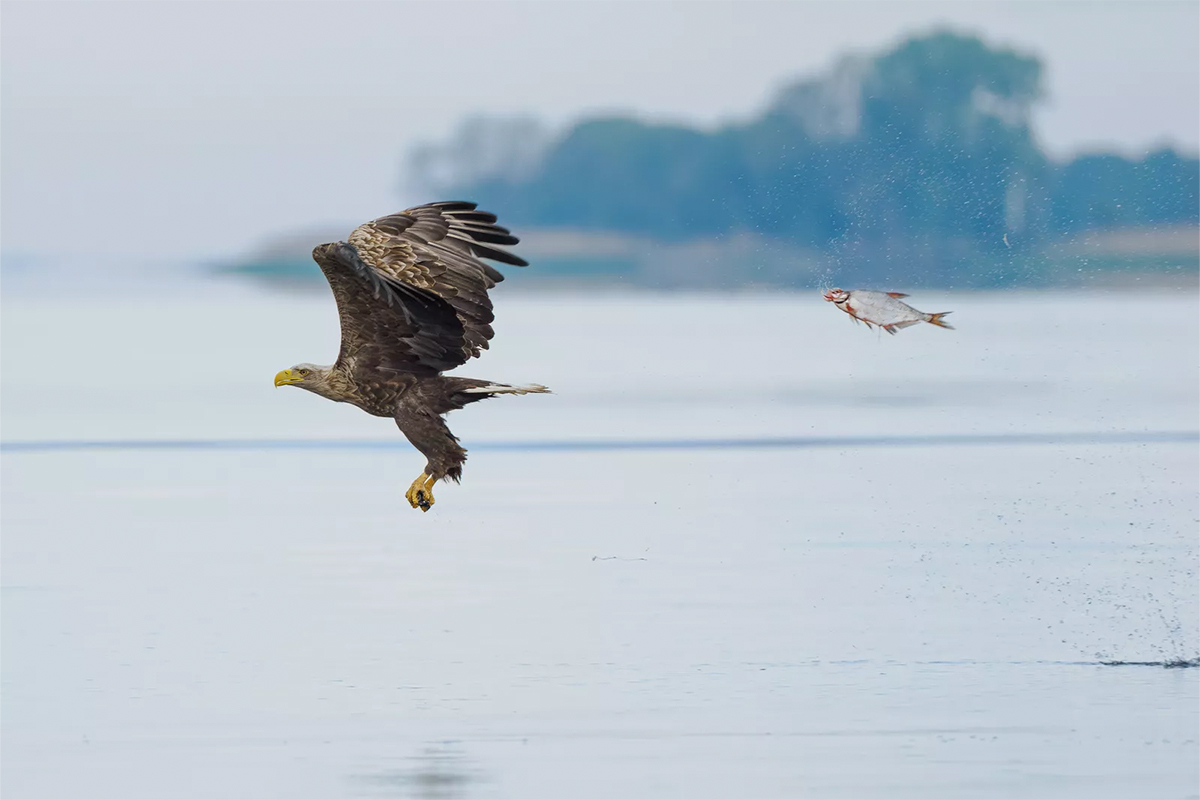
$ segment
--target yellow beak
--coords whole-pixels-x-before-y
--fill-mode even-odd
[[[274,385],[277,387],[284,385],[302,382],[303,378],[295,374],[289,369],[277,373],[274,379]]]

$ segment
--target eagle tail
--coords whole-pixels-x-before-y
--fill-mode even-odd
[[[549,389],[543,385],[535,384],[516,386],[501,384],[486,384],[460,390],[464,393],[471,394],[484,394],[489,395],[514,394],[521,395],[535,393],[552,393]]]

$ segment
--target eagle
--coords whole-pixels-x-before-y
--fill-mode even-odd
[[[443,415],[477,401],[505,394],[548,393],[543,385],[518,386],[442,374],[481,354],[493,337],[493,307],[487,292],[505,277],[482,259],[523,267],[529,263],[504,248],[520,241],[507,229],[496,224],[498,218],[470,202],[446,201],[418,206],[365,223],[352,231],[346,242],[320,244],[312,254],[331,287],[340,319],[341,343],[336,363],[326,367],[302,362],[275,375],[274,386],[295,386],[334,401],[350,403],[375,416],[392,418],[409,442],[426,457],[428,463],[404,495],[412,507],[427,511],[435,503],[432,487],[440,479],[460,481],[467,452],[446,425]]]

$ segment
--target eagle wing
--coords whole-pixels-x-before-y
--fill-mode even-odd
[[[494,317],[488,291],[504,276],[480,259],[485,258],[521,267],[528,263],[501,247],[519,242],[507,229],[495,224],[496,217],[467,202],[439,202],[413,208],[363,224],[350,233],[349,241],[317,246],[313,256],[330,283],[338,306],[342,335],[338,364],[355,370],[390,371],[429,376],[458,366],[488,347]]]

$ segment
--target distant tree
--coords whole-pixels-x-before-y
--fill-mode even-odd
[[[570,225],[589,228],[619,230],[676,238],[723,231],[729,227],[726,215],[703,198],[713,199],[712,186],[723,181],[720,139],[684,127],[646,124],[626,119],[599,119],[578,124],[549,151],[536,175],[523,182],[493,182],[491,192],[507,193],[505,205],[515,213],[548,225]]]
[[[1070,232],[1093,228],[1112,228],[1132,225],[1197,222],[1200,217],[1198,190],[1200,186],[1200,169],[1195,159],[1184,159],[1173,151],[1164,149],[1149,154],[1142,161],[1134,161],[1118,155],[1105,154],[1081,156],[1058,170],[1052,193],[1053,225],[1058,232]]]
[[[985,247],[1000,246],[1010,220],[1007,206],[1013,181],[1041,176],[1046,165],[1032,138],[1029,123],[1033,104],[1040,96],[1041,67],[1037,59],[1007,50],[993,50],[976,38],[940,33],[908,41],[875,61],[864,86],[858,168],[847,201],[863,221],[858,234],[886,237],[927,234],[972,238]]]
[[[420,189],[460,186],[494,180],[517,181],[527,178],[536,171],[550,144],[550,135],[541,123],[528,117],[498,118],[476,116],[463,121],[448,139],[440,143],[426,143],[418,146],[409,154],[407,174],[409,183]]]
[[[710,132],[621,118],[585,119],[553,141],[529,122],[470,122],[445,145],[424,147],[413,156],[413,172],[442,195],[470,197],[502,209],[513,223],[629,232],[668,240],[752,231],[843,257],[882,263],[921,260],[925,270],[991,253],[999,257],[1045,236],[1093,227],[1197,221],[1200,162],[1163,149],[1136,163],[1117,156],[1087,156],[1056,168],[1038,148],[1031,130],[1032,109],[1042,96],[1042,65],[1035,56],[988,45],[977,37],[942,31],[912,38],[874,58],[843,58],[828,73],[787,85],[758,119]]]

